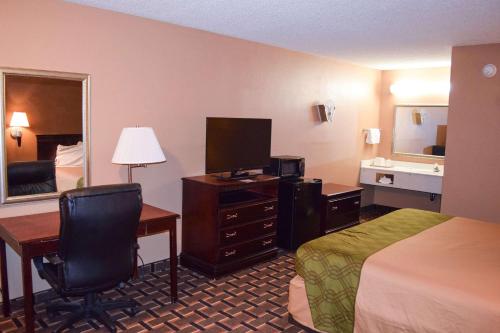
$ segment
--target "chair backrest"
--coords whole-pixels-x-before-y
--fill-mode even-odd
[[[64,261],[63,272],[63,286],[64,290],[106,289],[128,280],[134,272],[135,257],[137,242],[137,230],[142,209],[142,199],[141,188],[139,184],[121,184],[117,185],[96,186],[67,191],[61,194],[59,201],[61,218],[59,256]]]

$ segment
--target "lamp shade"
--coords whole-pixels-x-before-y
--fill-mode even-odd
[[[10,126],[13,127],[29,127],[29,124],[26,113],[24,112],[13,112],[12,117],[10,122]]]
[[[130,128],[124,128],[121,133],[112,159],[112,163],[119,164],[127,164],[131,165],[138,164],[148,164],[165,162],[166,159],[162,151],[153,129],[149,127],[132,127]]]

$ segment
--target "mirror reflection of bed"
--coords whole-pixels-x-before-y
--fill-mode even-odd
[[[84,156],[82,102],[82,80],[34,76],[18,74],[8,74],[4,76],[5,92],[5,136],[7,195],[11,197],[60,192],[84,186]],[[14,112],[21,113],[25,123],[15,123]],[[12,125],[23,125],[18,127]]]

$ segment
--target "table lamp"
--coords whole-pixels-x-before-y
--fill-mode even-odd
[[[149,164],[153,164],[165,162],[166,160],[153,129],[150,127],[130,127],[128,128],[123,128],[112,158],[112,163],[117,164],[128,165],[128,182],[132,184],[132,169],[136,167],[145,167]]]

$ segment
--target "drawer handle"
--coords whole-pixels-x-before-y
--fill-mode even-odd
[[[272,242],[272,240],[265,240],[263,241],[262,242],[262,246],[266,246],[271,244]]]
[[[224,254],[225,257],[228,257],[236,254],[236,250],[232,250],[230,251],[225,251]]]
[[[360,203],[360,201],[356,201],[355,200],[354,205],[359,205]]]
[[[227,214],[226,216],[226,220],[229,220],[238,218],[238,213],[233,213],[235,214]]]
[[[229,238],[234,237],[237,235],[237,231],[232,231],[234,232],[229,232],[231,233],[227,232],[225,234],[225,238]]]
[[[57,239],[51,239],[47,240],[40,240],[40,243],[49,243],[57,241]]]
[[[274,205],[270,206],[265,206],[264,208],[264,212],[266,212],[274,210]]]
[[[338,206],[332,206],[331,210],[334,211],[338,210]]]
[[[268,223],[266,225],[266,222],[263,226],[263,229],[267,229],[272,227],[273,226],[273,222]]]

